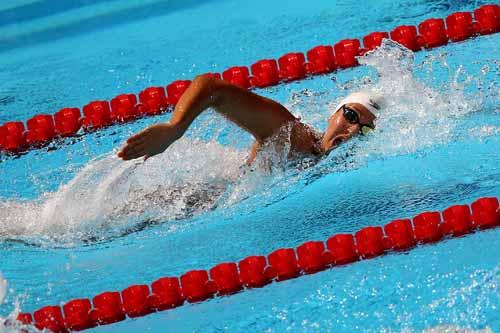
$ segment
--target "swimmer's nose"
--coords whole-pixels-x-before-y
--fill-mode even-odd
[[[359,124],[351,124],[347,123],[343,117],[336,119],[335,116],[329,120],[329,125],[322,138],[321,147],[324,152],[328,152],[330,150],[335,148],[355,135],[359,132]]]
[[[345,138],[337,137],[339,138],[335,138],[333,141],[333,145],[336,146],[340,145],[342,142],[346,140],[346,138]]]

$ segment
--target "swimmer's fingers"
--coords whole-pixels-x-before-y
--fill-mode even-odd
[[[146,143],[141,143],[137,144],[128,144],[118,153],[118,157],[122,158],[124,160],[129,160],[137,158],[143,156],[147,154],[147,147]]]
[[[149,133],[147,129],[145,130],[140,132],[134,135],[127,139],[127,143],[131,144],[142,143],[147,139]]]
[[[124,160],[129,160],[133,159],[133,151],[129,146],[125,146],[118,154],[118,158],[119,157]]]
[[[123,147],[117,154],[117,156],[123,159],[125,159],[126,154],[127,146]]]

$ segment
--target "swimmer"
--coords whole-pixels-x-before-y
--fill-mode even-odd
[[[251,148],[247,163],[251,164],[263,143],[274,136],[283,128],[287,126],[290,130],[290,150],[292,154],[314,155],[319,156],[324,155],[347,140],[359,134],[364,134],[375,128],[376,113],[380,109],[382,100],[380,96],[365,92],[356,92],[349,95],[341,102],[329,118],[326,131],[322,133],[303,123],[279,103],[228,83],[222,80],[201,76],[197,76],[177,103],[169,122],[155,124],[134,135],[127,140],[125,145],[117,155],[125,161],[142,157],[146,159],[163,152],[184,134],[196,117],[208,108],[212,108],[240,127],[252,134],[255,140]]]

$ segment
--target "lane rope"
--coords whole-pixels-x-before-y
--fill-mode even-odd
[[[459,42],[476,36],[496,33],[500,31],[500,5],[490,4],[479,7],[472,12],[456,12],[444,18],[429,18],[416,26],[406,25],[398,26],[390,32],[373,32],[363,37],[363,48],[359,39],[344,39],[333,45],[320,45],[309,50],[305,55],[299,52],[288,53],[277,59],[262,59],[249,66],[233,66],[220,73],[206,73],[201,75],[219,78],[246,89],[263,88],[306,78],[315,75],[321,75],[339,70],[353,67],[358,65],[357,57],[380,46],[383,38],[390,38],[415,52],[445,45],[450,42]],[[177,80],[165,86],[147,87],[137,95],[131,93],[121,94],[108,101],[104,100],[94,100],[82,107],[83,115],[78,107],[65,107],[54,114],[38,114],[27,120],[26,125],[20,121],[9,121],[0,126],[0,150],[5,154],[19,154],[30,149],[42,148],[55,141],[60,141],[64,138],[77,136],[102,129],[114,124],[129,122],[142,117],[157,115],[172,110],[190,84],[191,80]]]
[[[85,298],[71,300],[61,305],[53,305],[45,306],[31,313],[20,313],[17,317],[17,322],[6,322],[6,325],[32,325],[41,330],[45,329],[57,333],[85,330],[100,325],[105,325],[145,315],[178,307],[187,302],[192,303],[205,301],[216,296],[226,296],[246,289],[263,287],[272,282],[278,282],[321,271],[334,267],[372,258],[385,254],[409,250],[420,244],[428,244],[482,230],[500,226],[500,212],[498,199],[494,197],[485,197],[477,200],[470,205],[453,205],[442,212],[434,211],[421,213],[412,218],[394,220],[384,226],[368,226],[352,234],[339,234],[331,236],[326,242],[318,241],[308,241],[295,248],[280,248],[265,256],[249,256],[237,262],[226,262],[218,264],[208,270],[191,270],[179,277],[163,277],[155,281],[150,285],[132,285],[121,291],[107,291],[94,296],[92,300]]]
[[[149,285],[133,285],[121,291],[104,292],[90,299],[74,299],[60,306],[45,306],[32,313],[19,313],[17,323],[34,325],[39,329],[46,329],[53,332],[62,332],[82,330],[123,320],[177,307],[187,302],[199,302],[217,296],[228,295],[245,289],[262,287],[273,281],[282,281],[305,274],[310,274],[332,267],[375,257],[391,251],[405,251],[419,244],[429,243],[500,225],[500,212],[498,198],[480,198],[470,206],[462,205],[451,206],[442,212],[424,212],[411,219],[394,220],[382,227],[366,227],[353,234],[340,234],[330,237],[326,242],[316,241],[307,242],[295,248],[281,248],[266,256],[250,256],[236,263],[231,262],[221,263],[208,270],[192,270],[179,277],[162,277]],[[416,26],[399,26],[390,32],[373,32],[363,38],[363,49],[358,39],[345,39],[332,46],[328,45],[317,46],[307,52],[307,62],[303,53],[288,53],[276,60],[266,59],[258,61],[251,66],[252,77],[247,67],[241,66],[232,67],[221,73],[209,73],[203,74],[223,79],[246,89],[263,88],[358,65],[356,57],[380,46],[382,38],[390,38],[414,51],[442,46],[450,42],[462,41],[475,36],[500,32],[500,5],[482,5],[473,12],[456,12],[443,19],[428,19]],[[36,115],[28,120],[26,129],[22,122],[8,122],[0,126],[0,149],[8,153],[19,153],[29,149],[43,147],[55,139],[74,136],[81,132],[95,131],[115,123],[124,123],[143,116],[155,115],[172,109],[189,85],[190,80],[173,81],[166,87],[149,87],[139,93],[139,101],[134,94],[121,94],[110,101],[93,101],[83,107],[83,118],[78,108],[64,108],[53,115]]]

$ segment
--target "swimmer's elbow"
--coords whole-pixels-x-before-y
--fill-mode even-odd
[[[193,79],[192,83],[193,85],[201,87],[207,87],[211,85],[213,85],[213,81],[214,79],[206,75],[198,75]]]
[[[218,100],[220,95],[221,80],[211,77],[207,75],[198,75],[192,80],[192,85],[197,89],[205,93],[203,95],[209,96],[212,105],[213,104]]]

